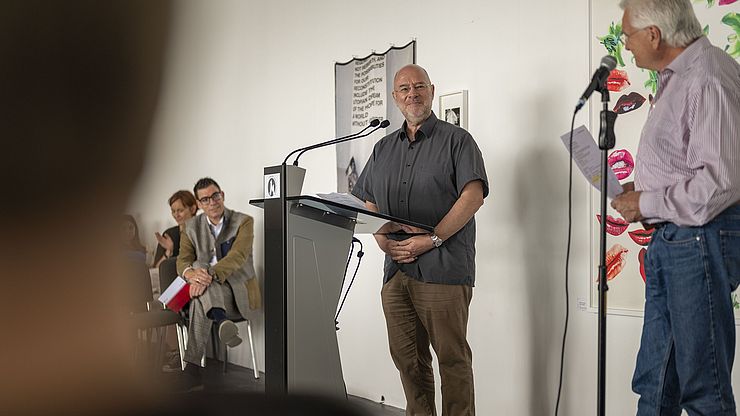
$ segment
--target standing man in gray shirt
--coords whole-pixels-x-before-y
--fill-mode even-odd
[[[436,415],[430,342],[437,356],[441,375],[443,416],[470,416],[475,414],[472,354],[466,338],[468,315],[475,275],[475,215],[488,193],[488,181],[481,152],[470,134],[463,129],[438,119],[431,110],[435,90],[426,71],[418,65],[407,65],[395,74],[393,97],[405,120],[401,128],[380,140],[376,145],[352,193],[364,201],[369,210],[434,226],[434,233],[408,227],[403,230],[413,235],[407,238],[376,234],[375,238],[380,248],[385,252],[384,283],[381,293],[391,355],[400,375],[407,402],[406,415]]]
[[[689,0],[622,0],[620,5],[624,10],[622,25],[625,47],[633,52],[637,66],[658,71],[659,86],[642,133],[637,155],[635,184],[626,184],[624,193],[613,200],[612,205],[628,222],[640,221],[655,229],[644,261],[646,276],[646,299],[642,338],[633,380],[633,390],[640,395],[637,415],[680,415],[683,408],[691,415],[736,415],[731,381],[735,348],[735,325],[731,293],[740,283],[740,95],[740,65],[722,50],[712,46],[704,35]]]

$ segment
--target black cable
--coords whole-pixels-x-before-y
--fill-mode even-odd
[[[345,281],[348,268],[353,254],[355,241],[360,241],[355,238],[354,236],[353,239],[351,243],[350,250],[342,279],[341,287],[343,288],[344,286]]]
[[[358,272],[361,262],[361,260],[364,254],[362,242],[358,238],[353,237],[352,245],[347,265],[348,266],[350,261],[352,257],[352,251],[354,248],[354,244],[355,242],[359,243],[360,247],[357,253],[358,261],[355,270],[348,286],[346,290],[335,317],[335,321],[336,329],[339,330],[338,323],[338,319],[351,287],[354,282]],[[347,268],[345,270],[345,274],[342,285],[343,286],[345,281]]]
[[[572,223],[572,187],[573,179],[572,175],[573,167],[573,134],[576,112],[574,112],[571,124],[569,142],[569,170],[568,193],[568,225],[565,270],[565,320],[561,352],[560,364],[559,381],[556,406],[555,409],[555,416],[558,416],[559,407],[561,396],[563,380],[564,363],[566,344],[569,316],[569,266],[571,245]]]

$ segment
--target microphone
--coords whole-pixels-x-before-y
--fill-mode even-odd
[[[330,143],[335,140],[345,139],[356,136],[362,133],[368,129],[376,126],[381,122],[377,119],[373,119],[366,127],[359,132],[353,133],[349,135],[338,138],[331,139],[327,141],[318,144]],[[309,146],[301,148],[294,150],[287,155],[283,162],[284,165],[291,156],[296,153],[301,152],[301,155]],[[294,162],[294,165],[297,165],[297,160],[300,155],[299,155]]]
[[[579,100],[575,108],[575,112],[578,112],[585,104],[594,91],[598,91],[600,92],[611,71],[616,68],[617,60],[608,54],[601,59],[600,67],[595,72],[589,85]]]
[[[302,154],[310,150],[336,144],[369,136],[377,130],[382,128],[386,128],[390,125],[390,121],[384,119],[381,123],[379,119],[373,119],[368,126],[359,132],[354,134],[334,139],[299,149],[290,154],[300,152],[296,157],[293,163],[296,167],[298,164],[298,160]],[[361,134],[370,127],[375,127],[367,133]]]

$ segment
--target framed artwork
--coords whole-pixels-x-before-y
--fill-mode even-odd
[[[438,117],[450,123],[468,130],[468,91],[464,90],[446,94],[440,95],[439,100],[439,110]]]

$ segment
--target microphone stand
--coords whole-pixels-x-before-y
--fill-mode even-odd
[[[607,297],[608,289],[606,267],[607,235],[606,231],[607,215],[607,175],[609,167],[607,162],[609,150],[614,149],[615,143],[614,124],[618,114],[608,109],[609,97],[609,92],[604,83],[598,90],[601,94],[603,106],[600,117],[599,147],[602,151],[601,170],[601,206],[599,284],[598,289],[599,298],[598,311],[598,392],[597,407],[599,416],[605,416],[606,349]]]

